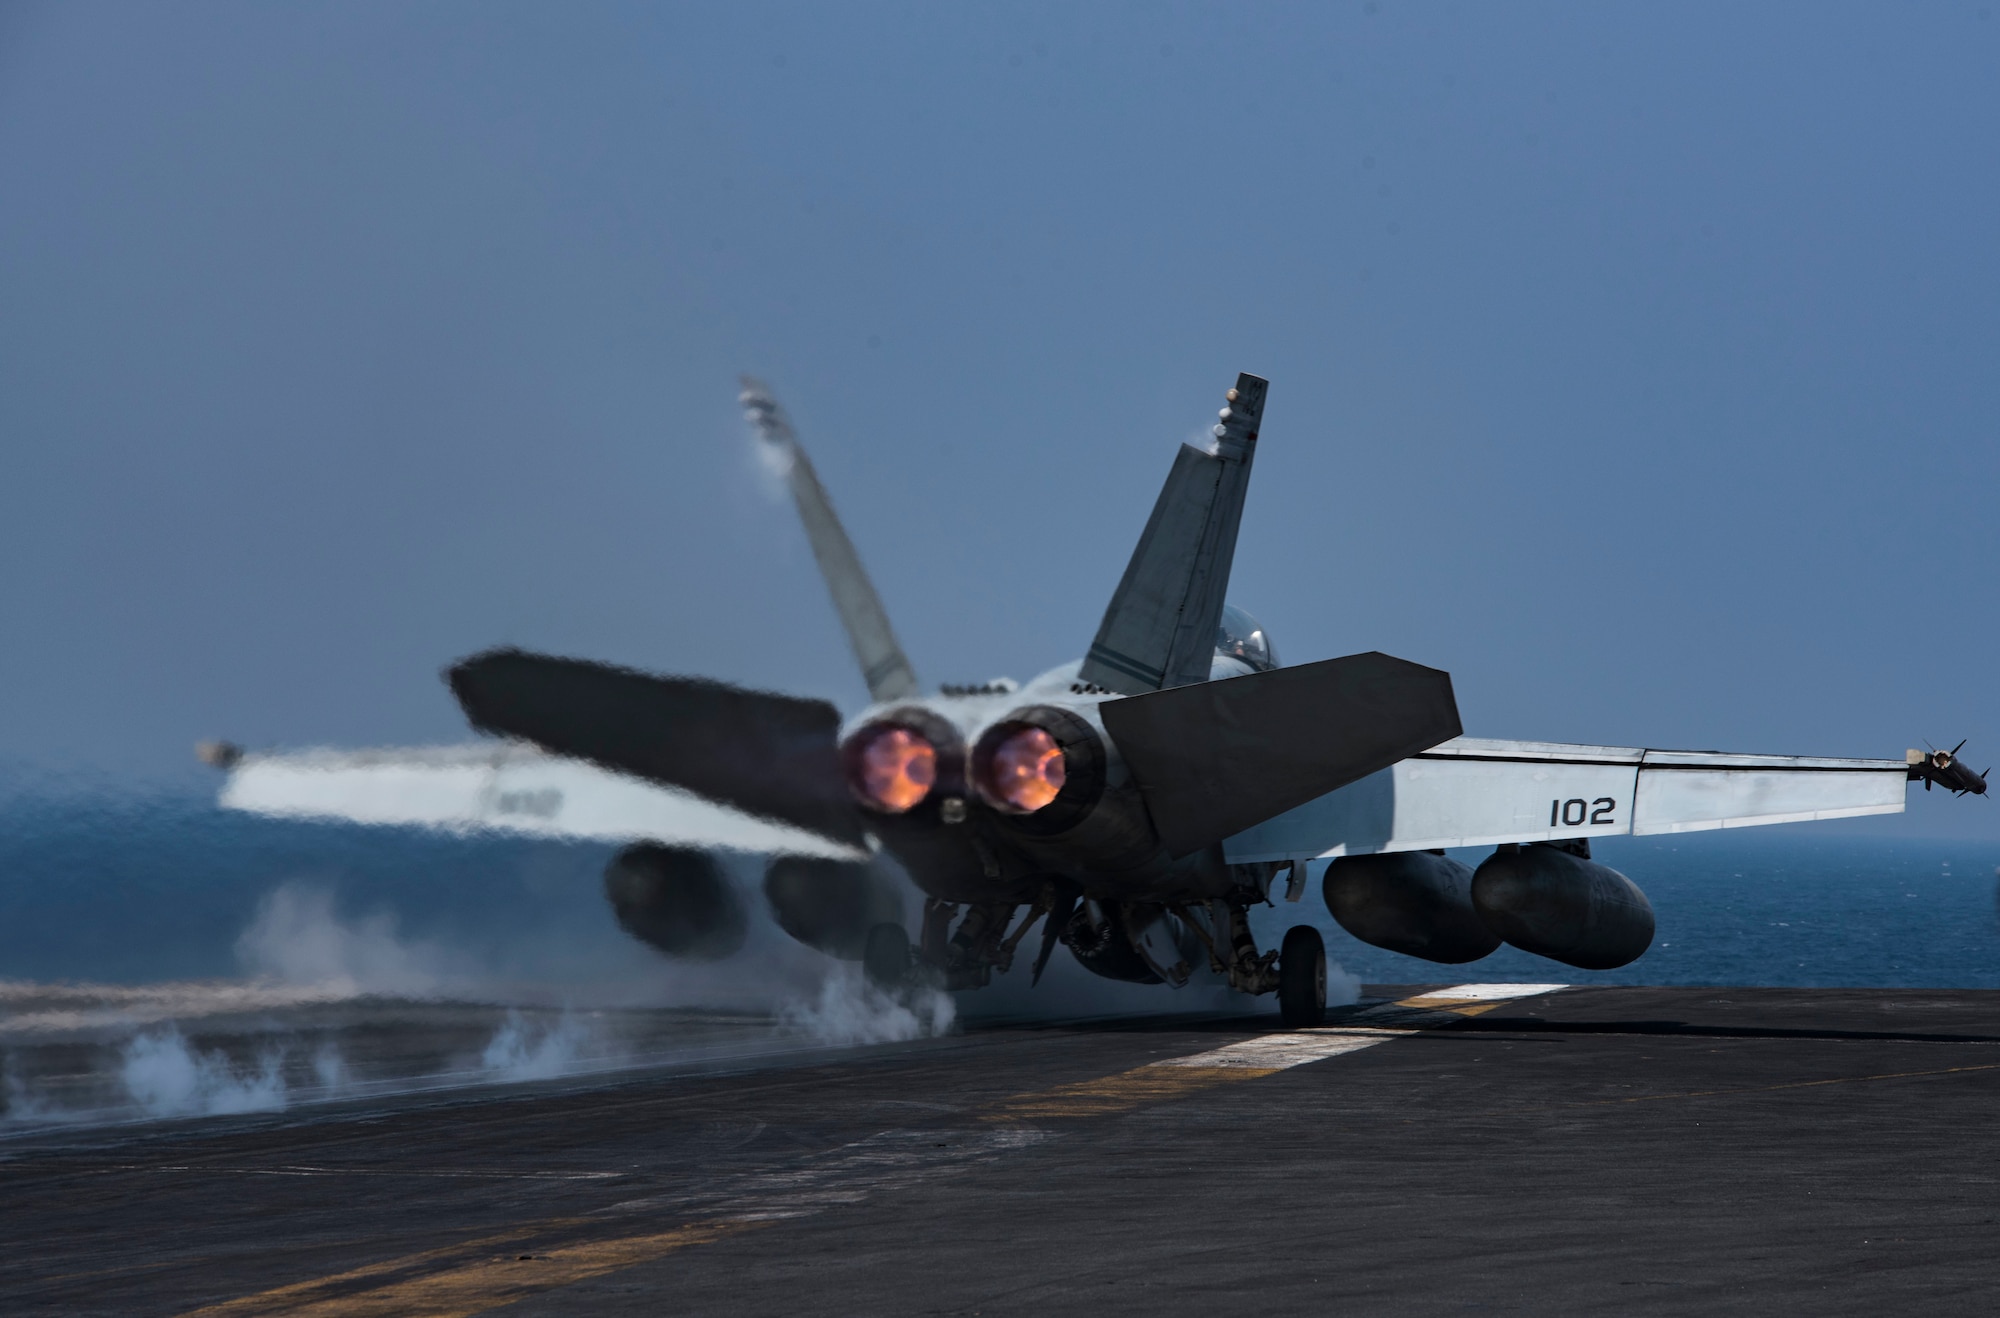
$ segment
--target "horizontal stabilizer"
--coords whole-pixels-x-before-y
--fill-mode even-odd
[[[1174,856],[1187,855],[1458,735],[1461,727],[1448,673],[1374,652],[1107,701],[1100,707],[1105,726],[1142,790],[1157,830]]]
[[[839,773],[835,741],[840,715],[830,703],[757,692],[700,679],[659,677],[604,664],[498,649],[460,662],[446,676],[473,726],[703,796],[742,811],[861,846],[860,821]]]

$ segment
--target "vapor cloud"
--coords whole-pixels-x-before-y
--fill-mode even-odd
[[[590,1031],[575,1017],[567,1012],[553,1024],[537,1028],[516,1012],[510,1012],[483,1052],[479,1064],[490,1080],[506,1083],[552,1079],[586,1069],[602,1069],[615,1060],[605,1057],[585,1058],[587,1047],[592,1041]]]
[[[148,1116],[163,1117],[281,1111],[287,1106],[287,1090],[283,1075],[284,1053],[267,1051],[249,1071],[237,1069],[221,1051],[197,1052],[190,1048],[178,1029],[170,1026],[138,1035],[125,1044],[119,1076],[133,1103]]]
[[[950,996],[934,989],[916,988],[892,997],[868,982],[858,965],[834,962],[813,998],[788,1003],[780,1010],[780,1019],[825,1044],[843,1046],[902,1041],[950,1033],[956,1021],[956,1005]]]
[[[448,982],[450,957],[436,944],[404,941],[399,935],[397,916],[385,910],[347,921],[337,914],[330,890],[289,882],[267,894],[235,946],[238,960],[252,976],[344,997],[372,994],[415,997],[434,996]]]

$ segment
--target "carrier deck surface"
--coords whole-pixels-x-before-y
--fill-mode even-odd
[[[983,1028],[950,1038],[712,1069],[334,1105],[269,1116],[34,1134],[0,1143],[0,1294],[9,1313],[408,1314],[921,1313],[1990,1312],[2000,1231],[2000,992],[1581,987],[1501,1001],[1392,985],[1333,1015],[1326,1031],[1286,1035],[1272,1017]]]

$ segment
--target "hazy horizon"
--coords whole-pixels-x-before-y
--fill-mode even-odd
[[[0,766],[142,787],[200,782],[189,747],[204,736],[262,745],[424,743],[469,735],[436,674],[454,658],[502,642],[860,703],[863,691],[791,513],[763,487],[733,395],[740,371],[764,377],[789,409],[926,683],[1027,676],[1082,653],[1179,443],[1203,430],[1239,369],[1271,378],[1270,401],[1230,596],[1265,622],[1287,663],[1376,648],[1452,671],[1468,735],[1891,758],[1927,739],[2000,763],[1991,577],[2000,412],[2000,180],[1986,164],[2000,115],[2000,30],[1987,3],[1504,7],[1382,2],[1319,5],[685,6],[10,5],[0,20],[0,618]],[[2000,809],[1913,791],[1909,815],[1834,827],[1907,836],[2000,838]]]

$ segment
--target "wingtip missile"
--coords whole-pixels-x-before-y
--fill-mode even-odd
[[[759,454],[771,471],[787,484],[813,551],[873,699],[882,701],[914,697],[921,690],[914,671],[896,639],[881,602],[811,465],[782,406],[764,383],[747,374],[740,377],[739,402],[760,443]]]
[[[740,389],[738,401],[759,437],[768,443],[784,446],[795,442],[796,435],[784,410],[768,387],[756,377],[746,374],[739,377]]]
[[[195,743],[195,755],[203,763],[225,772],[233,769],[243,758],[245,752],[242,747],[230,742],[221,740],[206,740]]]
[[[1952,751],[1938,750],[1921,751],[1913,748],[1906,753],[1909,780],[1923,780],[1927,791],[1935,784],[1959,795],[1969,794],[1984,795],[1987,791],[1986,775],[1974,771],[1957,759],[1957,753],[1966,743],[1963,739]]]

